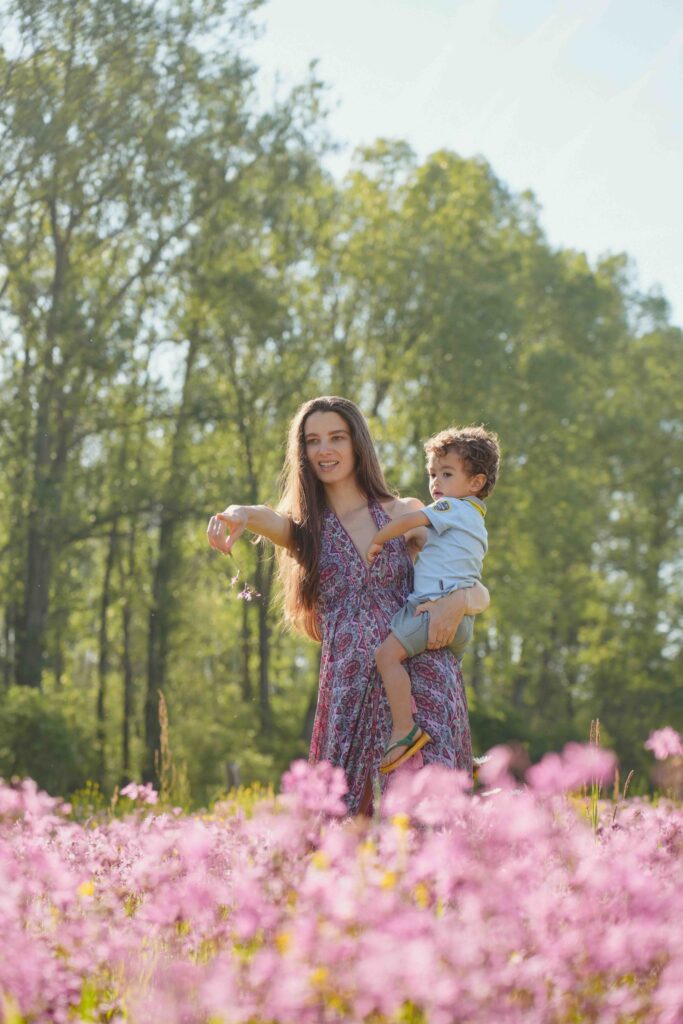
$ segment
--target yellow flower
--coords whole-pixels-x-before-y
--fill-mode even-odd
[[[329,859],[323,851],[316,851],[311,858],[311,864],[318,870],[324,870],[329,867]]]
[[[277,949],[281,954],[285,954],[291,946],[291,933],[287,932],[280,932],[276,937],[275,942]]]
[[[358,848],[359,857],[370,857],[375,854],[376,850],[375,844],[371,838],[368,838],[361,843]]]
[[[289,908],[293,908],[297,905],[298,895],[297,891],[294,889],[289,889],[286,895],[286,903]]]
[[[407,831],[410,825],[410,817],[405,813],[398,813],[392,817],[392,824],[401,831]]]
[[[95,889],[95,884],[91,881],[85,881],[78,887],[77,892],[79,896],[84,897],[90,897],[94,895]]]
[[[380,887],[384,889],[392,889],[395,887],[397,879],[396,873],[393,871],[387,871],[382,877],[380,881]]]
[[[329,974],[327,967],[318,967],[311,972],[310,979],[311,984],[316,987],[320,987],[325,984]]]
[[[429,890],[427,886],[424,882],[420,882],[415,885],[413,892],[416,902],[421,909],[425,909],[428,907],[430,898]]]

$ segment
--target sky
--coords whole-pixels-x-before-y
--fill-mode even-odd
[[[552,245],[584,250],[592,260],[605,253],[626,252],[635,260],[640,288],[659,286],[672,306],[672,321],[683,326],[683,31],[682,0],[269,0],[258,16],[264,32],[251,49],[265,93],[275,90],[276,74],[284,86],[304,79],[310,61],[318,60],[318,76],[328,83],[329,128],[345,148],[329,162],[334,173],[342,175],[350,164],[353,149],[381,137],[406,139],[421,158],[442,147],[466,156],[483,155],[496,173],[514,192],[532,188],[542,208],[541,222]]]

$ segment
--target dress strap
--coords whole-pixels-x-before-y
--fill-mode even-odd
[[[372,498],[367,502],[372,516],[378,528],[379,529],[386,525],[390,518],[378,499]]]

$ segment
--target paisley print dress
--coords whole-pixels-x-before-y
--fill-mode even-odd
[[[403,537],[387,542],[379,555],[369,567],[335,514],[328,508],[324,513],[321,550],[319,614],[323,639],[318,700],[310,751],[310,761],[326,760],[345,769],[349,790],[347,801],[351,815],[359,812],[367,782],[376,772],[391,731],[391,718],[383,687],[374,659],[375,651],[388,634],[393,614],[404,604],[413,584],[413,564]],[[472,755],[467,704],[460,665],[448,648],[424,652],[404,662],[410,676],[417,723],[433,738],[407,765],[418,768],[423,764],[438,763],[472,772]],[[380,504],[371,500],[369,507],[378,529],[391,520]]]

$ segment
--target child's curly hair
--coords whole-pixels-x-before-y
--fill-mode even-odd
[[[427,440],[424,445],[426,456],[434,455],[442,458],[449,452],[454,452],[462,459],[467,475],[471,477],[480,474],[486,475],[486,481],[478,493],[483,499],[492,493],[498,476],[501,455],[498,435],[494,432],[486,430],[483,426],[451,427],[440,432]]]

